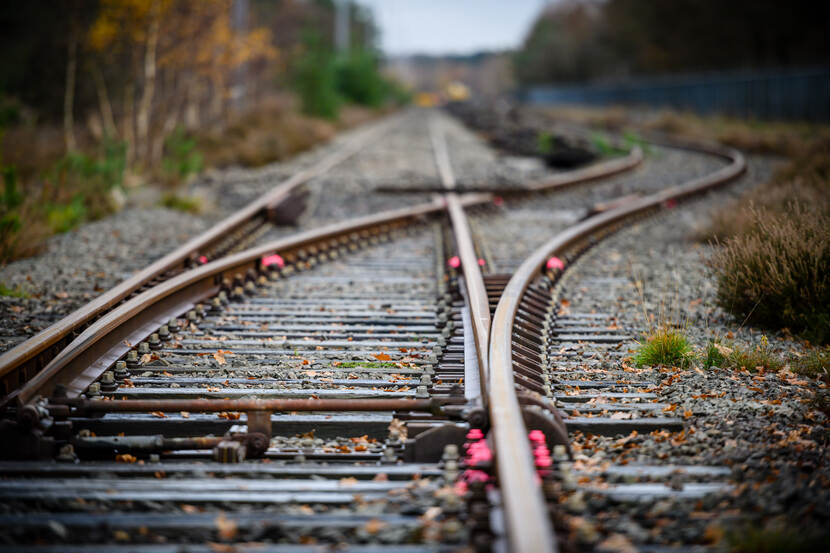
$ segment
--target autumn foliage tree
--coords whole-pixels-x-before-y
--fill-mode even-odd
[[[275,59],[278,53],[271,43],[269,31],[265,28],[243,29],[234,28],[230,0],[101,0],[99,13],[85,36],[86,67],[95,86],[98,103],[98,116],[104,133],[128,144],[127,156],[129,165],[152,166],[161,159],[165,139],[179,126],[194,128],[207,124],[221,125],[234,95],[251,94],[251,71],[245,84],[234,82],[234,73],[245,65],[261,70],[265,62]]]

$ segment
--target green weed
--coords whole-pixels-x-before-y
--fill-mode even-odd
[[[385,80],[380,73],[377,57],[370,51],[363,49],[355,49],[346,55],[338,59],[335,65],[337,92],[347,101],[371,107],[378,107],[384,103],[390,91]]]
[[[702,354],[701,359],[704,368],[708,369],[714,367],[724,367],[725,365],[727,350],[718,340],[713,340],[708,342]]]
[[[545,156],[549,154],[553,151],[554,145],[554,138],[552,133],[545,131],[540,131],[537,136],[537,149],[540,154]]]
[[[730,553],[809,553],[825,551],[821,544],[826,544],[829,537],[826,530],[814,532],[783,528],[766,528],[762,529],[749,527],[741,530],[731,532],[726,535]]]
[[[164,195],[159,204],[167,208],[188,213],[199,213],[202,209],[202,203],[198,198],[179,195],[171,192]]]
[[[626,154],[627,152],[613,144],[611,142],[605,135],[598,133],[594,133],[591,137],[591,143],[596,150],[601,156],[608,157],[622,155]]]
[[[12,297],[26,299],[32,296],[19,284],[13,288],[8,287],[4,283],[0,283],[0,296],[7,297]]]
[[[680,331],[666,326],[653,330],[639,345],[633,357],[633,361],[638,367],[659,365],[683,367],[687,366],[692,357],[692,349],[685,335]]]

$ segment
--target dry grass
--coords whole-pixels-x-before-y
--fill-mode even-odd
[[[354,106],[342,108],[339,121],[335,122],[314,118],[301,114],[292,98],[285,96],[275,96],[262,102],[258,108],[247,113],[221,131],[204,133],[197,135],[198,150],[203,154],[206,166],[225,167],[234,165],[256,167],[277,161],[283,160],[331,139],[339,129],[348,128],[361,124],[377,116],[380,112]]]
[[[785,156],[795,156],[801,154],[818,141],[830,139],[830,125],[804,122],[751,120],[721,115],[699,115],[689,112],[666,110],[653,111],[640,108],[628,108],[619,106],[599,107],[577,106],[556,106],[542,109],[544,114],[555,119],[617,131],[631,128],[656,131],[683,136],[689,138],[718,142],[735,147],[747,153],[769,154]]]
[[[716,251],[711,260],[718,286],[717,301],[720,306],[742,320],[769,328],[787,328],[794,332],[802,332],[810,339],[820,343],[830,341],[830,212],[816,212],[794,202],[785,217],[762,209],[751,210],[746,232],[730,239]]]

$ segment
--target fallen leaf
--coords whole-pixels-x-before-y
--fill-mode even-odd
[[[384,353],[381,353],[373,355],[373,357],[380,361],[387,361],[391,360],[391,357],[387,354]]]
[[[116,462],[123,463],[134,463],[138,460],[137,459],[136,457],[130,454],[120,454],[115,457]]]
[[[189,418],[190,414],[189,412],[185,411],[181,411],[180,414],[183,418]]]
[[[152,415],[159,418],[166,418],[166,416],[163,412],[159,411],[154,411],[150,413]]]
[[[224,513],[220,513],[218,517],[214,521],[216,527],[220,538],[226,541],[230,541],[237,535],[238,529],[237,523],[234,521],[226,518]]]
[[[353,486],[357,484],[357,479],[353,477],[347,477],[345,478],[341,478],[339,482],[341,486],[348,487]]]
[[[371,519],[365,524],[364,529],[371,535],[375,534],[388,524],[378,519]]]

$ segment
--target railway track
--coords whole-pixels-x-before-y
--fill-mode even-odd
[[[579,252],[621,226],[732,179],[743,170],[743,159],[734,151],[706,149],[731,161],[725,169],[676,187],[611,206],[554,237],[525,260],[512,275],[488,273],[488,257],[466,212],[493,204],[492,194],[458,194],[441,120],[433,120],[428,128],[443,192],[428,203],[328,225],[173,271],[122,287],[117,300],[101,302],[46,336],[62,336],[33,354],[4,357],[3,374],[15,374],[18,384],[7,395],[4,439],[13,445],[7,456],[27,459],[3,462],[0,492],[7,509],[0,519],[10,550],[188,550],[310,550],[315,545],[409,551],[479,550],[554,551],[557,547],[550,514],[568,480],[568,430],[619,426],[619,416],[585,422],[558,403],[570,392],[566,364],[554,354],[568,340],[600,344],[619,342],[596,317],[555,318],[557,283]],[[643,154],[637,149],[628,155],[528,187],[536,195],[616,173],[639,164]],[[366,136],[311,172],[327,171],[367,142]],[[257,221],[275,208],[272,196],[248,210]],[[602,374],[590,388],[606,395],[619,387]],[[625,426],[675,424],[644,414]],[[34,359],[45,366],[35,373],[19,368]],[[45,355],[75,333],[79,333],[56,355]],[[180,249],[177,264],[202,248]]]

